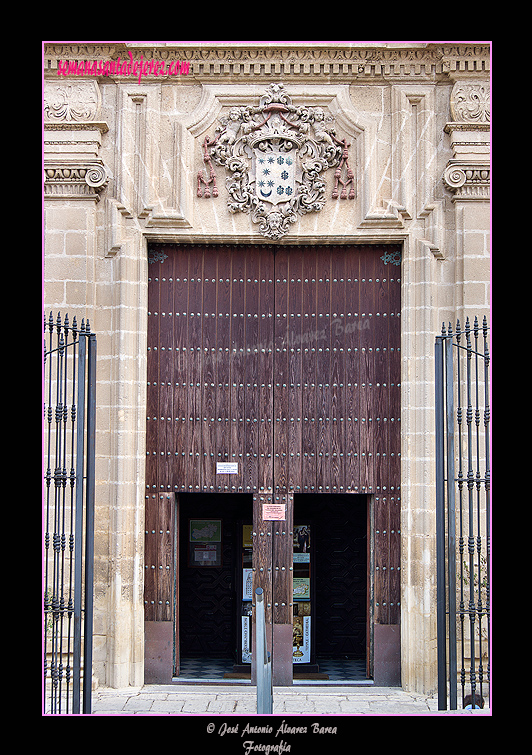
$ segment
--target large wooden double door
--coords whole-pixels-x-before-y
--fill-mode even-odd
[[[362,494],[374,496],[374,622],[395,625],[399,615],[400,359],[400,248],[387,246],[244,246],[156,244],[149,249],[146,471],[146,618],[150,621],[171,621],[175,613],[175,493],[251,493],[255,500],[288,500],[299,494]]]

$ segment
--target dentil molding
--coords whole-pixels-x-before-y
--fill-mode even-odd
[[[187,62],[188,75],[177,77],[179,83],[227,80],[260,80],[284,77],[309,81],[316,77],[327,76],[329,80],[351,82],[390,79],[414,80],[449,79],[461,74],[489,76],[490,44],[481,42],[461,43],[385,42],[371,43],[343,42],[304,42],[214,42],[174,42],[58,43],[45,43],[43,56],[45,77],[57,77],[59,62],[108,61],[161,61],[167,64],[177,60]],[[161,80],[159,75],[147,74],[146,79]],[[119,72],[113,79],[118,80],[125,77]]]

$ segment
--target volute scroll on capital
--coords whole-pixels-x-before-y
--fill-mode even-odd
[[[107,187],[110,176],[104,165],[96,162],[52,162],[46,161],[44,168],[44,194],[46,199],[91,199],[99,201],[101,192]]]

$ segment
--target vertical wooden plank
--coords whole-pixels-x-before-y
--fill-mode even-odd
[[[275,286],[274,255],[272,247],[264,247],[260,253],[253,249],[257,262],[257,277],[260,282],[259,295],[259,309],[260,313],[259,326],[259,369],[260,379],[258,416],[260,420],[258,457],[260,465],[258,473],[257,484],[259,491],[272,491],[274,483],[273,475],[274,461],[274,372],[274,359],[275,351],[274,334],[275,312]]]
[[[401,392],[401,354],[400,350],[401,342],[401,324],[400,320],[401,306],[401,267],[394,265],[389,265],[390,282],[388,312],[389,310],[389,355],[388,364],[389,370],[388,381],[390,386],[389,395],[389,419],[390,425],[388,429],[389,445],[389,462],[388,467],[389,485],[397,491],[400,489],[400,464],[401,442],[401,404],[400,400]]]
[[[173,492],[161,492],[157,495],[159,499],[158,516],[158,529],[156,536],[158,547],[158,556],[156,564],[157,594],[156,621],[171,621],[173,617],[174,587],[174,527],[175,497]]]
[[[292,684],[293,672],[293,574],[292,564],[293,558],[293,493],[274,495],[274,503],[285,506],[285,520],[272,521],[272,570],[273,664],[274,683],[283,686],[288,686]]]
[[[246,440],[246,465],[249,490],[256,490],[258,486],[258,474],[260,415],[259,403],[261,379],[260,370],[260,285],[260,262],[259,257],[263,251],[251,249],[246,261],[246,277],[245,282],[246,290],[244,318],[245,332],[244,350],[245,368],[245,414],[242,425]]]
[[[331,364],[330,382],[331,408],[330,426],[331,440],[330,458],[331,474],[331,492],[336,493],[344,492],[345,488],[345,343],[346,336],[345,305],[345,249],[333,247],[331,251],[331,328],[330,332]]]
[[[364,247],[361,251],[359,278],[360,303],[362,328],[360,332],[359,355],[359,375],[360,399],[359,418],[360,448],[359,452],[360,478],[359,486],[362,492],[373,492],[372,467],[372,428],[370,420],[373,414],[372,391],[373,386],[372,375],[372,345],[374,337],[373,304],[373,288],[369,282],[372,275],[371,258],[371,250]]]
[[[390,560],[391,564],[390,577],[390,623],[400,624],[400,610],[401,588],[400,570],[401,560],[400,509],[401,505],[400,480],[401,425],[400,420],[400,382],[401,378],[400,355],[401,336],[400,332],[401,290],[401,267],[394,265],[388,265],[389,284],[388,307],[389,346],[388,373],[389,390],[388,395],[388,414],[389,418],[388,439],[388,486],[391,491],[389,514],[390,544]],[[395,251],[401,251],[398,246]]]
[[[156,592],[157,576],[156,572],[157,550],[157,542],[156,537],[157,527],[158,493],[151,492],[146,495],[145,522],[145,542],[144,565],[144,595],[145,617],[145,621],[154,621],[156,610]]]
[[[274,476],[276,493],[286,492],[288,483],[287,455],[288,451],[288,433],[287,429],[288,407],[288,391],[287,387],[289,382],[288,357],[288,260],[286,251],[281,248],[277,250],[275,262],[275,317],[274,406]]]
[[[331,446],[330,423],[330,384],[331,364],[330,341],[330,308],[331,304],[330,253],[326,248],[318,251],[317,280],[317,341],[316,345],[317,357],[316,423],[317,475],[317,492],[330,492],[331,484],[330,450]]]
[[[188,417],[188,403],[189,387],[187,383],[187,365],[188,361],[187,342],[188,278],[188,250],[179,247],[171,251],[174,259],[173,274],[173,286],[174,298],[173,302],[174,344],[174,414],[173,418],[174,434],[174,490],[181,490],[187,484],[186,475],[188,456],[183,439],[187,437]]]
[[[173,360],[174,353],[173,322],[173,263],[174,255],[170,255],[161,266],[159,286],[160,295],[159,316],[159,345],[158,349],[159,359],[159,412],[160,446],[159,450],[160,472],[160,490],[169,491],[173,484],[172,476],[173,446]]]
[[[202,422],[203,480],[203,489],[207,492],[214,492],[218,483],[216,473],[216,463],[221,460],[217,455],[218,450],[215,443],[217,422],[216,411],[216,339],[217,317],[216,292],[217,286],[217,269],[215,251],[206,247],[203,251],[203,261],[201,295],[201,310],[199,305],[195,306],[196,311],[201,311],[201,350],[200,355],[202,362],[201,382]]]
[[[316,486],[316,447],[315,436],[316,402],[317,360],[317,340],[316,319],[317,315],[316,284],[316,254],[312,248],[306,247],[303,262],[302,337],[302,470],[302,486],[303,492],[315,492]]]
[[[285,624],[292,623],[293,581],[292,558],[293,550],[293,493],[274,495],[273,502],[285,507],[285,520],[272,521],[272,536],[273,540],[272,557],[273,612],[274,623]]]
[[[371,496],[365,496],[366,506],[366,538],[367,542],[366,559],[367,570],[366,579],[366,673],[368,678],[373,675],[373,658],[374,636],[373,630],[374,616],[374,579],[375,575],[374,562],[374,498]]]
[[[361,281],[363,285],[365,314],[369,319],[369,328],[362,340],[362,345],[366,387],[364,404],[365,408],[365,430],[366,444],[365,484],[368,492],[373,493],[377,485],[375,471],[376,459],[375,450],[379,392],[376,385],[376,371],[375,366],[376,350],[379,337],[379,319],[376,315],[375,292],[375,261],[376,249],[365,249]],[[388,583],[389,565],[387,493],[379,489],[375,497],[375,620],[377,624],[387,624],[389,615]]]
[[[302,279],[303,253],[301,249],[290,247],[288,254],[288,306],[287,319],[288,339],[287,346],[288,376],[287,387],[288,397],[287,436],[288,440],[287,451],[287,487],[288,491],[300,492],[302,487],[301,472],[301,456],[302,434],[301,426],[302,406],[302,345],[301,341],[302,327],[302,306],[303,302]]]
[[[174,570],[173,574],[174,582],[174,625],[175,647],[175,657],[174,674],[179,677],[180,671],[180,662],[181,658],[180,649],[180,569],[180,501],[179,494],[175,494],[175,498],[173,535],[174,539]]]
[[[272,600],[272,522],[263,519],[263,505],[272,503],[273,499],[271,494],[257,494],[253,494],[253,595],[258,587],[264,589],[264,598],[267,632],[269,639],[269,647],[271,648]],[[253,617],[253,625],[255,622],[255,611]]]
[[[374,321],[375,336],[373,357],[374,371],[374,403],[373,414],[374,452],[374,479],[376,492],[389,493],[389,483],[387,479],[388,458],[389,454],[388,443],[388,419],[389,397],[388,363],[389,355],[389,317],[387,312],[389,297],[389,284],[386,269],[381,259],[382,251],[378,246],[373,255],[375,264],[374,271],[375,306]]]
[[[369,493],[377,492],[376,471],[376,455],[378,424],[377,419],[378,415],[379,395],[380,391],[377,382],[377,350],[379,342],[379,323],[380,319],[377,315],[378,309],[376,283],[376,263],[377,255],[374,249],[370,249],[367,258],[368,262],[367,283],[371,298],[369,303],[371,318],[369,340],[367,347],[367,356],[369,388],[368,393],[368,440],[369,444],[367,470],[368,468]]]
[[[375,623],[382,624],[389,624],[389,586],[388,581],[389,565],[388,521],[387,502],[387,498],[380,496],[375,496],[375,558],[374,597],[375,601],[374,616]]]
[[[232,462],[230,443],[230,415],[229,372],[230,318],[230,304],[232,273],[231,268],[231,252],[225,246],[217,249],[217,322],[215,354],[216,371],[215,369],[216,413],[217,420],[216,437],[217,459],[223,462]],[[231,490],[235,479],[233,475],[217,475],[219,486],[226,492]]]
[[[390,496],[388,521],[389,535],[389,560],[390,564],[389,575],[389,624],[400,624],[401,576],[400,530],[400,497],[396,495]]]
[[[359,459],[360,443],[359,422],[360,404],[359,399],[360,395],[359,374],[360,353],[359,349],[361,321],[360,313],[359,270],[360,254],[355,247],[348,252],[346,263],[346,322],[344,347],[346,356],[346,428],[345,433],[346,463],[346,490],[359,493]]]
[[[230,329],[230,373],[229,377],[230,387],[231,412],[230,417],[231,449],[233,460],[239,464],[239,474],[234,478],[239,491],[248,490],[249,472],[247,466],[244,420],[245,408],[245,357],[243,351],[245,325],[244,321],[245,307],[246,251],[238,247],[233,250]]]
[[[149,299],[147,333],[148,342],[147,365],[147,414],[146,447],[147,451],[146,482],[151,490],[157,489],[158,483],[157,476],[158,466],[159,406],[159,377],[158,346],[159,334],[158,330],[159,320],[159,282],[158,278],[159,266],[156,262],[149,265],[149,286],[148,295]]]
[[[188,289],[188,306],[186,310],[187,326],[187,339],[186,344],[183,348],[183,353],[186,364],[187,415],[185,425],[185,430],[182,440],[184,447],[185,479],[185,490],[189,492],[197,492],[201,489],[202,475],[200,456],[202,449],[201,424],[202,416],[201,387],[202,376],[201,371],[202,358],[200,353],[201,345],[201,317],[197,313],[201,312],[202,266],[202,256],[193,248],[189,248],[188,253],[188,269],[185,278]]]

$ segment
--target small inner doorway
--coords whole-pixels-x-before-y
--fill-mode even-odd
[[[178,501],[179,515],[179,570],[177,610],[176,653],[181,674],[193,671],[195,676],[207,674],[222,666],[229,673],[237,661],[241,628],[237,620],[239,603],[237,597],[242,588],[239,561],[242,525],[252,519],[252,496],[241,494],[181,494]]]
[[[315,644],[310,658],[319,668],[319,673],[334,678],[365,678],[368,658],[368,497],[364,495],[295,495],[294,500],[294,519],[295,527],[308,524],[310,535],[311,568],[310,573],[310,599],[314,604],[310,610],[313,627],[310,640]],[[294,579],[297,566],[294,562]]]

